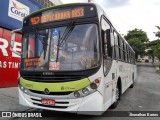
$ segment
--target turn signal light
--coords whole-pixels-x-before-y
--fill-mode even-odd
[[[96,78],[95,83],[99,84],[101,82],[99,81],[101,80],[97,79]]]

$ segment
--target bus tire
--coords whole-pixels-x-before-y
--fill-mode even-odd
[[[120,90],[117,84],[116,91],[116,98],[115,102],[111,105],[111,108],[114,109],[118,106],[118,103],[120,99]]]
[[[134,87],[134,83],[132,83],[130,87],[131,88],[133,88]]]

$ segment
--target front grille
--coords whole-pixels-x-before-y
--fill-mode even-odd
[[[55,106],[45,105],[41,103],[41,98],[36,98],[32,96],[31,96],[30,100],[31,99],[33,104],[38,106],[50,108],[56,108],[63,109],[68,108],[69,102],[65,101],[59,101],[55,100]]]
[[[70,91],[68,92],[51,92],[48,94],[46,95],[68,95],[73,92]],[[34,93],[41,94],[45,95],[46,94],[42,91],[30,90],[30,91]]]
[[[46,105],[35,103],[32,104],[43,107],[52,108],[57,108],[61,109],[68,108],[68,106],[52,106]]]
[[[69,102],[65,102],[61,101],[62,102],[58,101],[60,102],[56,101],[55,103],[60,104],[69,104]],[[41,100],[40,99],[30,98],[34,101],[38,101],[41,102]]]
[[[84,78],[84,76],[79,76],[75,75],[77,76],[65,75],[66,76],[62,75],[64,76],[60,75],[54,75],[50,76],[40,75],[22,75],[23,78],[27,80],[38,82],[65,82],[79,80]]]

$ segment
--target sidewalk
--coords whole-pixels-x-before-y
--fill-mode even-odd
[[[19,104],[18,94],[18,90],[17,87],[12,87],[8,88],[0,88],[0,111],[25,111],[29,109],[31,109],[31,108],[23,106]]]

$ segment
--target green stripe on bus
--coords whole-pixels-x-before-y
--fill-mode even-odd
[[[31,81],[24,79],[21,76],[20,81],[20,85],[27,89],[32,90],[40,91],[44,91],[45,87],[46,88],[51,92],[61,92],[74,91],[79,90],[83,88],[84,88],[90,84],[90,82],[88,78],[83,79],[75,81],[65,82],[51,83],[37,82]]]

